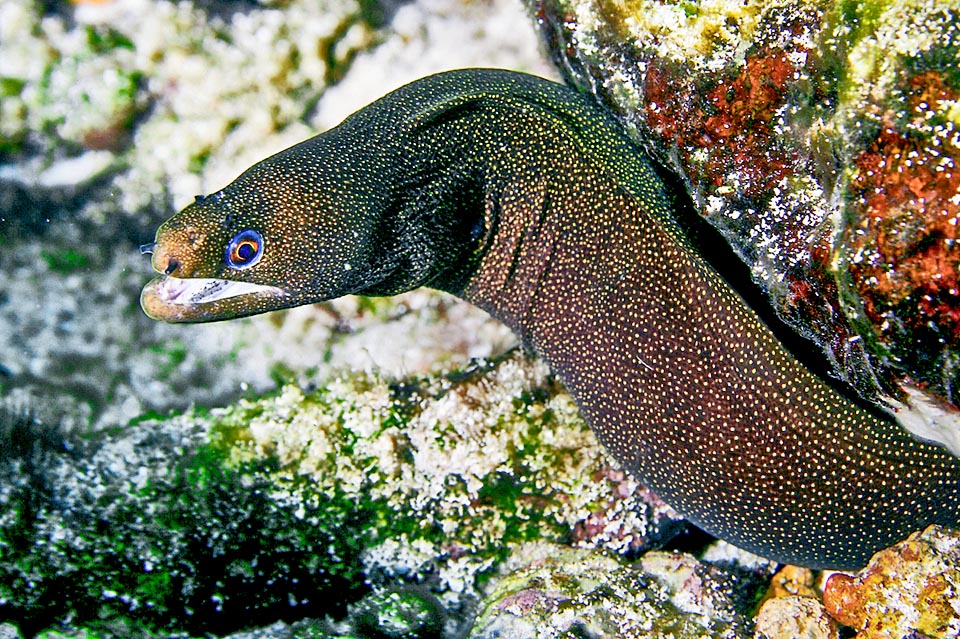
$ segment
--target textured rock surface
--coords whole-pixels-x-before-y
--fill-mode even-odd
[[[783,567],[774,574],[762,599],[754,619],[755,625],[755,639],[837,639],[839,632],[836,622],[831,618],[820,600],[820,594],[815,587],[815,573],[811,569],[788,565]]]
[[[761,606],[755,620],[755,639],[838,639],[839,633],[836,622],[828,615],[822,603],[816,599],[804,596],[790,595],[769,600]]]
[[[616,639],[692,638],[701,637],[732,639],[747,636],[745,617],[738,613],[731,575],[700,563],[690,555],[653,552],[644,555],[638,567],[629,567],[612,556],[562,548],[539,549],[541,557],[504,577],[485,601],[480,615],[470,634],[471,639],[548,639],[576,636]]]
[[[596,93],[659,158],[682,175],[699,213],[721,230],[769,294],[779,316],[824,347],[836,373],[873,401],[884,395],[910,404],[914,417],[960,450],[956,426],[960,300],[956,240],[960,154],[957,63],[960,58],[960,4],[925,0],[879,3],[780,2],[622,3],[599,0],[533,0],[544,35],[569,81]],[[926,405],[949,404],[949,417]]]
[[[814,587],[814,572],[806,568],[788,565],[776,572],[770,581],[770,585],[763,598],[767,599],[793,596],[812,597],[817,597],[818,595]]]
[[[839,573],[830,577],[824,589],[824,603],[829,613],[841,623],[859,630],[858,639],[891,639],[914,636],[943,639],[960,636],[960,532],[932,526],[926,530],[912,536],[907,540],[875,555],[868,566],[854,577]]]
[[[345,378],[309,395],[290,385],[274,397],[161,420],[150,419],[91,438],[79,438],[28,420],[7,417],[0,442],[4,453],[0,470],[0,618],[15,620],[25,634],[62,623],[95,629],[100,635],[125,636],[134,628],[151,631],[227,632],[281,618],[343,614],[343,606],[368,588],[417,583],[450,614],[444,636],[457,636],[478,598],[478,582],[527,540],[572,541],[577,529],[579,546],[617,550],[644,549],[677,531],[677,523],[660,504],[646,505],[639,486],[609,481],[612,465],[568,398],[546,375],[543,365],[514,356],[497,365],[449,376],[388,381],[363,375]],[[605,528],[584,534],[585,520],[606,520]],[[354,611],[353,622],[371,624],[370,614]]]

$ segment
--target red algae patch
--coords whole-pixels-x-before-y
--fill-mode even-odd
[[[881,341],[900,359],[910,359],[910,350],[901,346],[922,341],[927,346],[920,354],[938,361],[960,342],[960,304],[958,226],[960,219],[960,173],[953,160],[960,157],[957,135],[947,121],[933,126],[940,134],[933,137],[912,134],[910,125],[897,129],[891,122],[880,131],[868,148],[855,157],[855,172],[849,188],[852,201],[847,210],[854,219],[845,233],[851,254],[850,273],[867,315]],[[941,74],[926,71],[911,78],[907,84],[907,115],[926,124],[941,118],[948,105],[960,99],[960,92],[947,87]],[[939,343],[939,353],[930,350]]]
[[[960,26],[956,1],[904,0],[889,3],[717,2],[663,3],[650,0],[531,0],[544,38],[569,82],[594,94],[647,150],[681,178],[697,213],[719,231],[750,270],[750,278],[764,290],[779,317],[822,349],[832,374],[850,384],[862,398],[892,412],[906,428],[960,451],[960,286],[960,258],[955,245],[960,208],[960,180],[954,165],[959,160]]]

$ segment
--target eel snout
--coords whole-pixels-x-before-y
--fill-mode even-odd
[[[206,272],[177,252],[178,242],[158,241],[140,248],[142,253],[152,253],[152,266],[161,276],[154,279],[142,289],[140,300],[143,310],[150,318],[171,322],[190,322],[215,320],[226,311],[234,316],[242,315],[243,309],[257,306],[267,300],[287,296],[287,291],[277,287],[214,277],[196,277]]]

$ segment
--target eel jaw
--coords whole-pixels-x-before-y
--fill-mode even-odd
[[[140,298],[141,307],[147,315],[153,319],[169,322],[203,322],[229,319],[254,314],[288,306],[290,294],[282,288],[229,280],[209,278],[177,278],[169,276],[161,276],[152,280],[143,288]]]

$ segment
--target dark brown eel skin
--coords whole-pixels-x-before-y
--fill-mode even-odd
[[[519,73],[475,69],[438,74],[407,85],[351,116],[338,127],[255,164],[224,190],[198,199],[161,226],[152,249],[154,268],[164,274],[146,286],[140,299],[148,316],[177,323],[222,320],[354,294],[391,295],[424,286],[450,292],[480,307],[512,328],[559,376],[603,444],[628,469],[697,526],[740,547],[779,561],[819,568],[854,569],[865,565],[871,554],[932,523],[960,528],[960,461],[940,447],[909,437],[897,424],[855,404],[799,364],[730,286],[695,252],[674,221],[664,189],[644,155],[596,105],[567,87]]]

